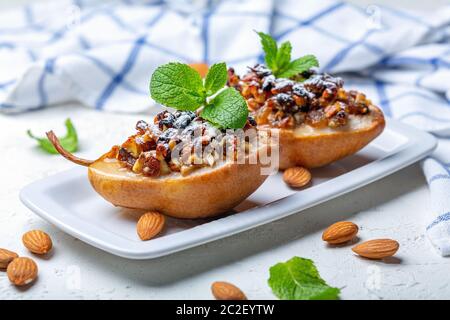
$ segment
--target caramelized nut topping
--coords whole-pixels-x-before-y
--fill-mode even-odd
[[[367,100],[364,94],[354,91],[346,92],[343,88],[343,79],[324,73],[317,73],[314,69],[299,75],[293,80],[274,77],[270,70],[263,65],[258,65],[250,68],[248,73],[241,78],[235,73],[234,69],[228,69],[228,85],[237,89],[247,101],[249,109],[255,115],[255,119],[258,125],[268,124],[274,127],[285,128],[292,128],[303,123],[316,127],[329,127],[334,128],[346,125],[350,114],[361,115],[369,113],[369,106],[371,102]]]
[[[124,166],[136,173],[151,177],[156,177],[174,172],[180,172],[185,175],[203,166],[214,166],[219,159],[224,159],[228,151],[236,152],[235,141],[228,139],[234,135],[218,129],[199,117],[194,112],[186,111],[177,111],[173,113],[168,111],[158,113],[151,125],[142,120],[137,122],[136,126],[137,134],[130,136],[118,149],[116,153],[110,155],[115,158]],[[250,116],[243,130],[257,126],[255,120]],[[263,102],[263,98],[258,98]]]

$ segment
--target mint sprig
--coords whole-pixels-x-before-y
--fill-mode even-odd
[[[224,89],[227,81],[227,67],[225,63],[220,63],[212,65],[209,70],[204,81],[196,70],[186,64],[178,63],[168,63],[157,68],[151,77],[150,88],[151,97],[157,102],[163,105],[179,110],[187,110],[194,111],[203,106],[200,116],[220,128],[225,129],[238,129],[243,127],[247,121],[248,113],[247,105],[244,99],[235,88],[228,88]]]
[[[199,73],[188,65],[180,63],[168,63],[157,68],[153,74],[151,79],[150,88],[152,98],[157,102],[174,108],[180,110],[184,110],[195,111],[205,100],[206,96],[201,77]]]
[[[268,281],[269,285],[272,289],[273,293],[280,299],[287,300],[334,300],[338,299],[340,293],[340,289],[329,286],[320,276],[319,273],[312,260],[298,257],[294,257],[286,262],[276,264],[270,268],[270,277]]]
[[[208,105],[206,105],[201,114],[203,118],[222,128],[238,129],[243,127],[247,121],[248,111],[247,104],[238,91],[233,88],[227,88],[219,93]]]
[[[318,67],[319,65],[317,58],[312,55],[307,55],[291,61],[292,46],[289,41],[283,42],[279,48],[274,38],[269,35],[262,32],[257,32],[261,40],[261,44],[265,55],[265,63],[275,76],[281,78],[291,78],[314,67]]]
[[[75,152],[78,148],[78,138],[76,130],[71,121],[69,117],[65,122],[65,127],[66,125],[67,132],[65,136],[59,139],[61,144],[63,148],[70,152]],[[51,154],[60,154],[56,150],[51,142],[46,138],[41,138],[37,137],[32,134],[31,130],[27,130],[28,136],[37,141],[40,148],[44,151]]]

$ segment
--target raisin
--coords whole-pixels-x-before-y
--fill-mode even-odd
[[[321,96],[326,89],[329,95],[337,93],[337,90],[343,86],[343,80],[339,77],[333,77],[327,74],[316,74],[308,79],[303,83],[306,88],[307,89],[312,92],[317,96]]]
[[[308,100],[310,100],[314,98],[314,94],[313,94],[307,90],[303,84],[299,83],[296,83],[292,88],[293,93],[296,95]]]
[[[285,112],[294,113],[298,111],[298,108],[293,97],[290,95],[285,93],[281,93],[275,96],[277,102],[281,107],[281,109]]]
[[[167,128],[172,128],[175,120],[175,116],[171,113],[167,111],[163,111],[159,113],[158,114],[155,119],[155,124],[158,124],[160,130],[163,130],[165,126]]]
[[[266,77],[272,75],[272,74],[271,70],[266,67],[267,66],[260,64],[258,64],[253,67],[249,68],[250,70],[260,78]]]
[[[302,105],[304,106],[300,106],[299,110],[302,112],[309,112],[310,110],[310,109],[309,105]]]
[[[183,129],[187,127],[191,122],[193,118],[189,114],[185,113],[186,114],[180,114],[174,122],[173,125],[173,127],[179,129]]]
[[[168,142],[178,134],[178,130],[171,128],[169,128],[161,134],[158,138],[157,143],[161,143]]]
[[[248,116],[247,121],[250,125],[254,127],[258,125],[257,124],[255,120],[252,116]]]
[[[134,167],[133,166],[136,161],[130,153],[124,148],[120,148],[118,153],[117,158],[120,161],[125,162],[126,165],[130,167]]]
[[[262,90],[268,92],[266,91],[271,91],[271,89],[275,87],[275,77],[272,75],[265,77],[262,84]]]
[[[347,124],[347,113],[344,111],[342,110],[338,112],[329,120],[328,126],[334,128],[343,126]]]
[[[289,80],[285,80],[283,79],[282,81],[278,81],[272,91],[273,94],[284,93],[290,92],[293,90],[294,82]]]

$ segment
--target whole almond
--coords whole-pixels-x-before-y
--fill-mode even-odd
[[[247,297],[245,295],[239,288],[232,284],[227,282],[214,282],[211,287],[212,293],[214,297],[218,300],[247,300]]]
[[[357,225],[351,222],[345,221],[340,221],[342,222],[337,222],[328,227],[322,234],[322,239],[330,244],[341,244],[349,241],[353,239],[357,234],[359,229]]]
[[[32,230],[25,233],[22,238],[22,241],[24,245],[30,252],[41,255],[48,253],[51,250],[53,245],[50,236],[46,233],[40,230]]]
[[[283,180],[284,180],[286,184],[293,188],[300,188],[306,186],[311,180],[311,173],[306,169],[302,167],[293,167],[285,170],[283,176]]]
[[[389,239],[375,239],[377,240],[372,240],[361,243],[352,248],[355,253],[363,257],[371,259],[380,259],[392,256],[396,253],[399,248],[399,244],[397,241]]]
[[[165,219],[163,215],[157,212],[148,212],[141,216],[137,224],[137,233],[141,240],[145,241],[146,240],[150,240],[161,232],[163,228],[165,223]]]
[[[17,286],[21,286],[26,285],[32,282],[36,279],[38,272],[38,268],[36,263],[32,259],[24,257],[20,257],[15,259],[8,265],[7,270],[7,274],[9,279],[13,284]]]
[[[14,252],[10,251],[6,249],[0,248],[0,269],[6,269],[10,262],[19,256]]]

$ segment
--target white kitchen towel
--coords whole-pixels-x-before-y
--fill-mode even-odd
[[[328,0],[199,0],[133,1],[59,0],[54,2],[37,3],[17,10],[0,12],[0,113],[14,113],[43,108],[59,103],[75,100],[95,109],[118,112],[140,112],[148,110],[153,104],[148,94],[148,84],[151,73],[158,65],[170,61],[215,63],[223,60],[243,73],[246,66],[262,60],[260,45],[254,30],[269,32],[279,41],[290,40],[294,48],[294,56],[311,53],[318,56],[322,70],[343,75],[347,87],[363,90],[386,114],[439,136],[439,147],[434,154],[423,162],[423,169],[430,187],[432,208],[426,230],[430,240],[442,255],[450,255],[450,5],[428,14],[407,11],[372,5],[363,9],[347,3]]]

